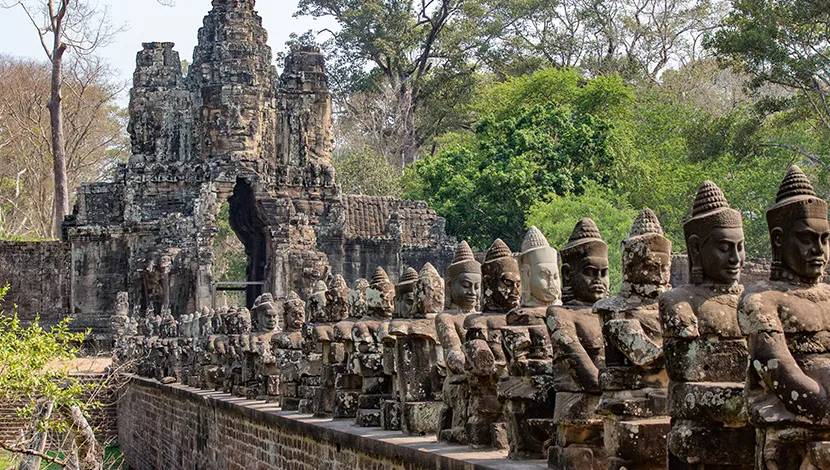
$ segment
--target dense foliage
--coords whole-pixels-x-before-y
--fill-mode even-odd
[[[435,156],[427,157],[407,170],[408,197],[426,199],[440,214],[448,218],[448,230],[484,249],[493,238],[502,237],[517,249],[524,229],[531,224],[552,227],[542,219],[542,213],[560,223],[559,210],[575,222],[579,218],[562,204],[589,209],[600,194],[623,213],[649,206],[656,211],[677,251],[685,250],[682,225],[697,187],[704,179],[712,179],[723,188],[732,204],[744,211],[750,256],[765,256],[768,252],[764,212],[774,198],[777,185],[789,164],[803,159],[780,148],[759,145],[764,141],[786,138],[804,130],[801,122],[762,119],[748,100],[728,109],[701,107],[673,92],[670,76],[665,87],[627,85],[616,74],[589,79],[574,70],[552,68],[490,86],[473,105],[481,117],[472,135],[452,135]],[[566,230],[561,227],[545,232],[558,242]],[[584,194],[589,184],[592,194]]]
[[[44,329],[37,319],[29,325],[22,323],[15,312],[6,313],[0,310],[0,400],[7,402],[22,401],[23,406],[18,409],[18,414],[25,418],[31,418],[41,404],[51,402],[56,409],[65,409],[74,406],[85,408],[84,394],[90,387],[69,374],[68,362],[78,357],[77,345],[83,341],[85,335],[81,333],[71,333],[68,327],[69,319],[64,320],[49,329]],[[56,413],[49,419],[42,420],[36,424],[42,429],[66,430],[70,422]],[[7,286],[0,289],[0,306],[8,289]]]

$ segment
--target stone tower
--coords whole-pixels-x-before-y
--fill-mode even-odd
[[[129,291],[131,304],[143,314],[158,314],[169,309],[175,317],[213,304],[213,240],[217,230],[216,218],[223,203],[229,203],[230,225],[244,246],[247,257],[247,303],[265,291],[281,300],[292,290],[307,298],[315,282],[340,273],[349,281],[370,275],[377,265],[384,266],[394,280],[403,267],[431,262],[440,270],[448,263],[454,241],[444,234],[444,222],[422,202],[340,194],[332,165],[332,107],[323,55],[316,49],[291,50],[279,75],[273,64],[266,32],[251,0],[212,0],[213,8],[204,19],[188,74],[183,76],[180,59],[172,43],[148,42],[137,55],[129,112],[132,155],[128,163],[119,167],[114,182],[89,184],[80,188],[75,209],[64,225],[64,241],[69,244],[72,261],[70,305],[79,327],[99,328],[108,322],[117,291]]]

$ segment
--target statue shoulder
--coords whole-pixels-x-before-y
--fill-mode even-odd
[[[624,311],[628,309],[628,303],[626,299],[619,295],[615,295],[598,301],[593,305],[593,312],[601,314],[612,314]]]
[[[746,287],[739,299],[738,310],[738,322],[743,335],[758,334],[764,332],[784,332],[778,313],[778,308],[785,293],[786,287],[771,281],[763,281]]]

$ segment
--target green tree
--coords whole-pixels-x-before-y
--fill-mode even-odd
[[[812,142],[790,142],[786,140],[772,140],[758,144],[788,150],[811,161],[812,166],[820,166],[826,173],[830,168],[826,154],[830,137],[830,59],[830,8],[825,0],[736,0],[721,29],[709,38],[707,44],[726,65],[735,65],[751,76],[750,85],[757,90],[765,85],[775,85],[795,94],[789,97],[781,92],[763,101],[763,110],[773,113],[785,111],[795,114],[797,119],[808,120],[815,128]]]
[[[357,151],[349,151],[342,154],[335,154],[332,163],[335,169],[337,182],[341,187],[342,191],[347,194],[360,194],[372,196],[388,196],[401,197],[402,191],[401,178],[402,174],[399,169],[390,165],[387,159],[367,146]]]
[[[493,239],[500,237],[513,247],[518,247],[522,239],[525,225],[525,212],[534,204],[554,194],[582,193],[584,183],[592,181],[608,185],[615,160],[608,148],[609,124],[603,119],[568,106],[551,103],[545,105],[533,105],[514,117],[497,118],[491,114],[478,122],[473,136],[458,138],[436,155],[418,162],[407,170],[408,197],[426,200],[441,215],[448,219],[448,232],[465,238],[476,247],[486,247]]]
[[[8,314],[0,311],[0,399],[7,403],[22,402],[17,411],[18,415],[31,423],[30,435],[16,442],[0,442],[0,448],[24,457],[20,468],[39,468],[40,459],[63,466],[71,460],[78,459],[80,469],[100,469],[103,463],[103,450],[95,439],[94,433],[85,418],[84,411],[91,405],[86,399],[94,385],[81,382],[78,378],[70,375],[68,363],[78,357],[77,345],[83,342],[85,334],[69,332],[69,319],[65,319],[48,330],[44,330],[37,319],[29,325],[22,324],[15,311]],[[48,439],[46,435],[51,432],[73,436],[66,448],[55,449],[61,457],[49,456],[45,451]],[[9,288],[0,288],[0,305]]]
[[[547,201],[534,204],[528,211],[526,224],[535,225],[543,232],[554,247],[560,248],[566,244],[577,222],[585,217],[592,218],[597,224],[604,239],[609,246],[609,267],[612,291],[618,290],[621,284],[621,242],[628,234],[638,211],[629,204],[625,197],[595,183],[587,183],[581,195],[554,196]]]
[[[357,92],[381,93],[387,95],[391,104],[382,116],[386,121],[384,139],[396,145],[396,153],[389,161],[402,166],[416,160],[421,147],[438,133],[452,128],[463,115],[462,98],[471,96],[475,85],[475,51],[486,47],[504,30],[500,18],[487,14],[493,5],[502,3],[507,0],[432,0],[426,1],[404,0],[300,0],[296,14],[317,17],[331,16],[340,26],[323,45],[329,52],[329,63],[341,98],[346,100],[340,105],[350,113],[348,97]],[[439,109],[431,113],[424,109],[430,102]]]

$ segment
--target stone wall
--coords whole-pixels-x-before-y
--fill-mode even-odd
[[[44,325],[54,324],[69,314],[69,275],[70,269],[69,252],[65,244],[58,242],[14,242],[0,241],[0,286],[11,285],[2,307],[7,311],[11,311],[13,305],[17,305],[17,310],[22,319],[31,320],[39,314]]]
[[[169,470],[198,468],[205,470],[283,469],[294,470],[341,469],[358,470],[426,469],[461,470],[497,469],[510,470],[539,470],[547,467],[542,461],[515,462],[504,459],[505,452],[489,451],[472,451],[465,447],[451,446],[436,443],[434,437],[405,437],[398,432],[354,427],[352,421],[335,421],[280,411],[277,406],[258,401],[247,401],[216,392],[195,389],[179,385],[163,385],[155,381],[135,377],[122,391],[118,404],[118,441],[130,467],[137,470],[164,469]]]

